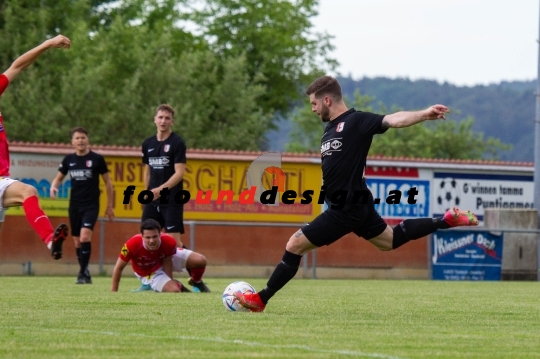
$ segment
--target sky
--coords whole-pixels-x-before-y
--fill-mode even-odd
[[[517,80],[533,80],[537,78],[538,66],[539,0],[319,0],[319,14],[313,21],[315,31],[328,33],[334,36],[333,42],[335,49],[331,55],[341,64],[332,74],[351,75],[355,79],[380,76],[393,78],[426,79],[448,82],[460,86],[469,86]]]

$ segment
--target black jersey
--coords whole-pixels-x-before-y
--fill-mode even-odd
[[[163,141],[158,141],[156,135],[149,138],[144,141],[142,146],[143,162],[150,166],[150,173],[149,190],[160,186],[170,179],[175,172],[174,165],[178,163],[186,163],[186,146],[184,140],[173,131],[170,136]],[[179,184],[170,189],[169,202],[174,201],[174,195],[179,191],[183,189],[183,181],[180,181]]]
[[[59,170],[64,176],[69,172],[71,179],[71,186],[70,207],[76,207],[99,206],[99,198],[100,194],[99,183],[99,176],[108,172],[108,170],[104,157],[90,150],[90,152],[83,156],[79,156],[75,153],[67,155],[63,160],[59,166]]]
[[[326,201],[330,206],[332,195],[337,191],[347,191],[347,203],[350,204],[355,191],[368,190],[363,177],[365,172],[366,160],[374,135],[383,133],[387,130],[381,127],[384,116],[367,112],[356,111],[353,107],[328,123],[321,141],[321,153],[323,180],[323,184],[326,188]]]

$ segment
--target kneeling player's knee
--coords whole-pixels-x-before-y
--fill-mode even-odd
[[[170,280],[163,286],[162,291],[163,292],[180,292],[180,284],[178,283],[174,280]]]
[[[206,257],[204,255],[198,254],[197,261],[196,260],[197,267],[206,267],[207,263]]]

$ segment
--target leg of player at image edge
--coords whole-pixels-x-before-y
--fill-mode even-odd
[[[51,250],[51,255],[56,261],[62,257],[62,248],[64,240],[67,238],[68,232],[68,226],[62,223],[54,230],[48,217],[41,208],[37,196],[29,196],[22,204],[23,209],[27,220],[31,226],[38,234],[49,250]]]
[[[412,240],[419,239],[434,232],[439,229],[445,229],[462,226],[474,226],[478,225],[478,219],[471,211],[462,211],[454,207],[446,212],[442,218],[431,218],[409,219],[402,222],[393,228],[393,250]],[[246,293],[236,292],[234,295],[241,305],[249,309],[253,312],[263,312],[269,300],[295,276],[299,267],[302,256],[290,252],[286,250],[283,256],[281,263],[277,266],[269,279],[265,288],[259,292],[255,293]]]

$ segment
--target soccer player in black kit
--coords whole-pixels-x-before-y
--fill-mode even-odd
[[[142,147],[143,162],[145,166],[144,182],[145,188],[153,193],[153,201],[144,205],[142,220],[153,219],[159,222],[165,232],[175,238],[179,247],[186,248],[181,241],[181,236],[184,232],[183,215],[183,204],[175,201],[175,195],[183,189],[183,179],[186,163],[186,147],[185,142],[179,135],[172,131],[175,111],[170,105],[162,104],[156,109],[154,120],[157,130],[157,134],[145,140]],[[202,292],[211,292],[202,280],[197,282],[191,277],[188,283]]]
[[[80,268],[77,278],[76,284],[92,284],[88,266],[91,255],[91,236],[99,214],[99,198],[100,194],[99,183],[99,174],[103,177],[106,186],[107,204],[105,214],[112,222],[114,218],[113,203],[113,187],[104,157],[89,149],[89,140],[87,131],[82,127],[77,127],[72,130],[72,143],[76,152],[65,156],[59,167],[59,172],[51,184],[50,193],[51,198],[56,198],[59,186],[69,172],[71,179],[71,193],[69,205],[69,215],[71,231]]]
[[[328,209],[290,237],[281,261],[273,272],[264,289],[257,293],[249,294],[235,293],[235,296],[244,307],[256,312],[263,311],[270,298],[294,277],[298,269],[302,256],[313,249],[333,243],[345,235],[352,232],[370,242],[380,250],[387,251],[395,249],[411,240],[421,238],[438,230],[459,226],[474,226],[478,224],[476,216],[469,211],[461,211],[456,208],[448,210],[442,218],[429,218],[407,219],[393,228],[389,227],[375,210],[373,197],[365,182],[364,176],[367,157],[374,135],[384,133],[390,128],[408,127],[427,120],[445,119],[444,114],[449,112],[447,106],[435,105],[424,110],[412,112],[401,111],[390,115],[380,115],[348,109],[343,101],[341,88],[337,80],[329,76],[324,76],[314,81],[306,91],[313,110],[327,126],[321,140],[321,155],[323,178],[323,186],[326,190],[325,201],[328,205]],[[361,201],[354,193],[368,193]]]

